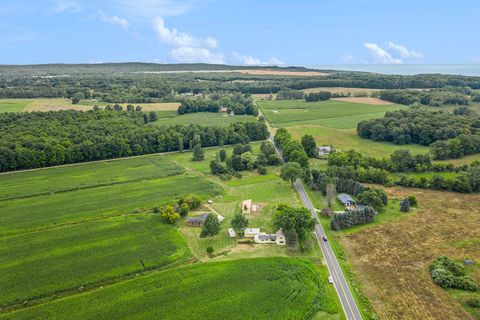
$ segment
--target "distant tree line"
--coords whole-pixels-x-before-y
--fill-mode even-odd
[[[457,92],[453,92],[446,90],[437,89],[433,90],[424,91],[416,90],[381,90],[379,97],[380,99],[396,103],[408,105],[418,104],[436,107],[443,105],[468,105],[470,102],[470,96],[464,93]]]
[[[263,76],[217,73],[208,73],[154,74],[129,72],[125,73],[116,73],[93,70],[89,73],[76,73],[69,70],[62,72],[62,67],[58,67],[57,73],[49,76],[38,76],[34,72],[18,74],[14,72],[0,74],[0,98],[71,98],[75,96],[110,103],[139,103],[163,101],[177,101],[178,95],[185,94],[239,93],[250,94],[268,94],[286,90],[299,90],[318,87],[335,87],[393,89],[422,88],[420,89],[446,88],[447,92],[461,95],[461,92],[453,92],[449,87],[480,89],[480,77],[470,77],[454,75],[420,75],[410,76],[388,75],[348,72],[332,73],[326,76],[302,77],[275,76],[261,75]],[[472,93],[472,101],[480,100],[477,94]],[[402,103],[408,103],[412,101],[403,101]]]
[[[99,110],[86,112],[71,110],[67,111],[20,113],[8,113],[0,114],[0,171],[7,171],[43,167],[128,156],[189,149],[198,144],[207,147],[227,144],[246,143],[250,141],[263,140],[268,137],[268,131],[265,123],[261,121],[250,123],[234,123],[227,127],[214,126],[206,127],[196,125],[156,126],[147,125],[143,113],[139,112],[113,111]]]

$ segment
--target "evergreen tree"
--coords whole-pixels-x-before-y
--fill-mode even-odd
[[[203,238],[209,236],[213,236],[218,234],[220,230],[220,224],[218,220],[217,215],[212,213],[209,213],[205,220],[203,224],[202,230],[199,237]]]
[[[204,160],[204,153],[203,149],[202,149],[200,144],[196,144],[193,148],[193,155],[192,160],[195,161],[200,161]]]

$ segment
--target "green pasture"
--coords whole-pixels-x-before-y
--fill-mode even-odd
[[[22,99],[0,99],[0,113],[7,112],[19,112],[23,110],[27,105],[33,101],[34,100]]]
[[[332,100],[315,102],[306,102],[302,100],[258,100],[258,104],[274,127],[289,127],[303,125],[318,125],[333,128],[343,129],[352,128],[356,128],[357,123],[363,120],[382,117],[386,112],[401,109],[406,109],[406,106],[398,105],[375,105]]]

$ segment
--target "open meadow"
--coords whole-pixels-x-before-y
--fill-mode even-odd
[[[320,319],[344,319],[339,315],[340,306],[336,300],[334,289],[326,280],[326,268],[305,260],[282,258],[261,258],[197,264],[159,272],[54,301],[0,316],[0,319],[29,319],[38,317],[44,319],[104,319],[108,318],[123,319],[242,319],[248,318],[263,319],[305,319],[318,315]]]
[[[404,215],[401,219],[339,235],[338,240],[344,249],[343,254],[349,262],[351,269],[362,290],[381,319],[478,319],[479,315],[473,310],[469,315],[462,307],[467,297],[474,295],[453,290],[448,291],[434,284],[431,279],[429,265],[437,256],[446,255],[458,261],[466,259],[480,260],[480,218],[478,211],[479,195],[469,195],[456,193],[402,188],[387,188],[386,190],[390,197],[400,199],[408,195],[415,195],[419,202],[419,208]],[[478,266],[472,276],[480,282],[480,270]]]

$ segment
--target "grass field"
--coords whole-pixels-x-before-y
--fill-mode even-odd
[[[260,258],[200,264],[159,272],[148,276],[126,281],[82,294],[6,314],[2,319],[30,319],[35,318],[50,319],[184,319],[306,319],[320,313],[323,319],[343,319],[339,313],[341,309],[335,298],[333,286],[329,285],[326,280],[328,272],[325,268],[304,260],[280,258]]]
[[[183,168],[175,164],[162,156],[156,155],[145,156],[125,159],[98,162],[28,171],[0,174],[0,200],[44,194],[49,194],[58,192],[102,186],[128,182],[167,177],[180,174],[184,172]]]
[[[374,105],[331,100],[316,102],[305,102],[301,100],[262,100],[257,102],[267,117],[274,127],[289,127],[303,125],[318,125],[326,127],[341,129],[352,128],[356,128],[357,123],[364,120],[381,117],[388,111],[408,108],[406,106],[391,104],[393,105]]]
[[[336,150],[345,151],[352,149],[360,152],[365,155],[376,157],[387,157],[394,151],[401,148],[410,150],[415,154],[425,153],[429,152],[429,147],[415,144],[409,145],[401,145],[401,146],[386,142],[379,142],[368,139],[364,139],[358,136],[355,129],[351,129],[345,130],[329,128],[318,126],[296,126],[288,129],[294,138],[299,139],[306,134],[310,134],[314,136],[318,145],[333,145]]]
[[[18,112],[23,111],[24,108],[30,103],[31,103],[31,100],[23,99],[0,99],[0,113],[5,112]]]
[[[0,286],[0,307],[50,295],[58,292],[77,288],[108,279],[120,278],[125,275],[162,266],[185,258],[191,255],[184,239],[175,228],[162,222],[160,217],[155,215],[120,217],[72,225],[59,228],[0,239]]]
[[[480,229],[474,226],[480,225],[480,218],[478,211],[480,196],[454,193],[402,188],[391,188],[386,190],[391,198],[401,198],[411,194],[416,195],[420,206],[418,210],[409,213],[401,219],[342,236],[340,240],[353,272],[360,283],[361,288],[371,302],[380,319],[478,319],[478,316],[468,315],[459,302],[464,301],[454,292],[449,292],[432,283],[428,267],[432,260],[440,255],[446,255],[458,260],[471,259],[480,262]],[[479,268],[473,275],[479,282],[480,274]]]
[[[170,177],[85,189],[21,199],[8,200],[0,202],[0,235],[9,234],[42,229],[60,224],[71,223],[81,220],[98,218],[121,213],[129,213],[155,207],[174,200],[191,193],[195,193],[205,197],[221,193],[221,189],[217,185],[192,174],[183,174]]]

